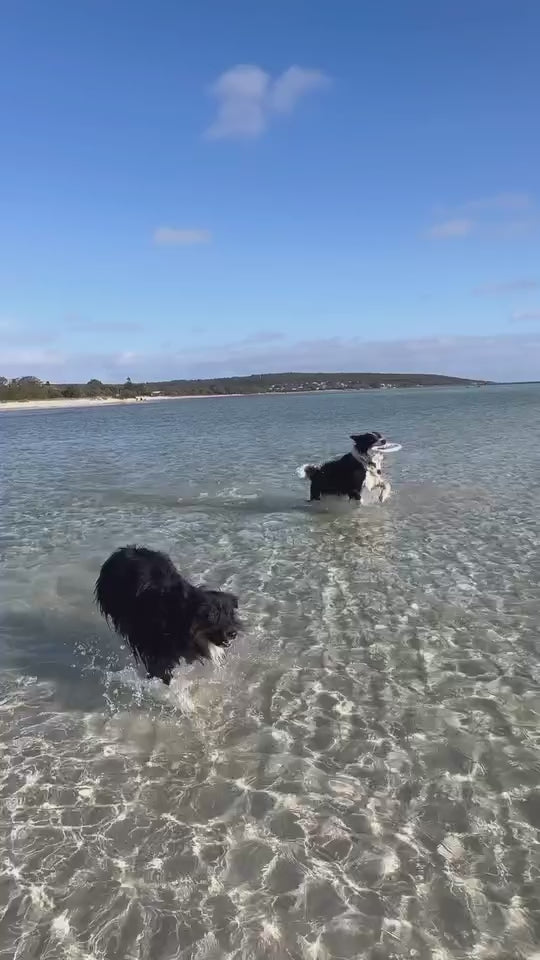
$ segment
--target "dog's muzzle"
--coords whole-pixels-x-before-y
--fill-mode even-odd
[[[370,449],[370,452],[377,453],[384,453],[382,454],[397,452],[403,448],[401,444],[392,442],[384,438],[380,438]]]

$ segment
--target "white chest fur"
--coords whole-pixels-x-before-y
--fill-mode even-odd
[[[379,498],[380,502],[384,502],[390,495],[391,489],[389,482],[383,478],[382,472],[383,464],[383,456],[382,452],[375,452],[369,457],[359,453],[354,447],[352,453],[355,459],[364,466],[366,473],[364,481],[363,488],[368,491],[379,490]]]

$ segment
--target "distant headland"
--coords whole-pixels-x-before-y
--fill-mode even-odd
[[[30,376],[11,379],[0,377],[0,404],[51,402],[56,406],[64,405],[61,401],[80,401],[87,400],[117,402],[164,398],[233,396],[268,394],[290,394],[334,391],[457,386],[486,386],[490,381],[468,379],[434,374],[374,373],[305,373],[292,372],[256,374],[246,376],[160,381],[134,382],[129,377],[122,383],[105,383],[94,378],[85,383],[55,383]]]

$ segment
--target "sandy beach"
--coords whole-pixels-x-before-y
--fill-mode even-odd
[[[234,396],[243,396],[239,394],[208,394],[206,395],[189,395],[128,398],[124,399],[111,397],[103,398],[63,398],[46,400],[22,401],[10,401],[0,402],[0,411],[6,411],[11,412],[28,410],[51,409],[84,408],[96,406],[109,406],[125,404],[135,404],[150,403],[167,400],[217,399]]]
[[[10,401],[0,402],[0,411],[12,411],[46,409],[75,408],[83,408],[95,406],[105,406],[123,404],[128,404],[142,402],[132,398],[127,399],[107,398],[60,398],[58,399],[27,401]]]

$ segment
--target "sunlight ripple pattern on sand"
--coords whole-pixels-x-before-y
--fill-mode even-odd
[[[283,960],[537,960],[540,935],[540,666],[538,634],[540,615],[537,453],[540,437],[539,387],[451,391],[390,391],[367,395],[249,398],[3,416],[0,443],[0,583],[0,723],[2,755],[0,770],[0,958],[58,960]],[[238,591],[249,628],[221,664],[178,669],[170,689],[140,678],[130,658],[92,608],[91,587],[100,563],[112,548],[129,540],[168,550],[188,576]],[[310,510],[304,502],[307,490],[294,474],[298,463],[346,450],[348,433],[363,427],[381,429],[404,445],[391,464],[394,497],[383,507]]]

